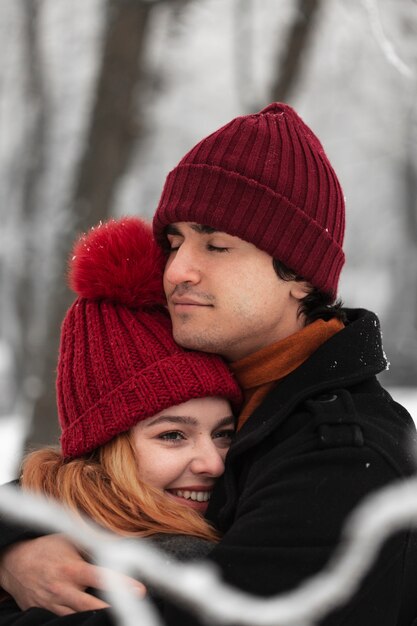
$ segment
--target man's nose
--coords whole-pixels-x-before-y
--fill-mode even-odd
[[[194,449],[194,454],[190,466],[193,473],[197,475],[204,475],[216,478],[220,476],[224,473],[224,449],[221,453],[212,440],[209,442],[202,442],[196,445]]]
[[[182,283],[188,283],[197,284],[200,280],[201,276],[195,256],[182,245],[176,252],[171,255],[167,262],[164,275],[164,280],[174,285],[178,285]]]

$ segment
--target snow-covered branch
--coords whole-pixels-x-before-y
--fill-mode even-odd
[[[104,572],[109,588],[107,596],[121,626],[132,626],[140,623],[147,626],[160,626],[160,619],[148,600],[137,600],[115,572],[124,572],[158,588],[160,592],[216,624],[238,624],[250,626],[271,626],[278,623],[282,626],[311,625],[336,607],[344,604],[360,585],[361,581],[371,566],[383,543],[391,533],[409,526],[417,527],[417,477],[385,488],[369,496],[348,519],[342,537],[342,541],[326,568],[289,593],[267,599],[250,596],[221,582],[218,573],[210,563],[183,564],[168,562],[164,554],[144,541],[119,538],[98,528],[90,522],[80,523],[79,519],[59,506],[45,500],[4,486],[0,492],[0,509],[8,516],[36,527],[64,533],[92,555],[97,564],[108,569]]]

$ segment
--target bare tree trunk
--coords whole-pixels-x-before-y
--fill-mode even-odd
[[[65,285],[65,270],[66,260],[77,232],[84,231],[102,219],[106,219],[110,214],[116,185],[127,164],[138,133],[136,112],[137,96],[140,80],[145,39],[152,3],[132,0],[110,0],[108,4],[108,21],[103,43],[102,61],[97,84],[96,96],[84,153],[80,161],[72,206],[68,209],[69,213],[67,230],[61,234],[59,245],[60,267],[50,298],[50,328],[44,354],[46,383],[45,389],[35,406],[31,430],[28,440],[30,446],[55,442],[58,434],[54,383],[61,322],[73,297]]]
[[[415,386],[417,379],[417,364],[416,360],[417,348],[417,157],[416,153],[417,137],[417,110],[414,93],[411,102],[408,124],[406,129],[407,137],[406,143],[407,149],[403,166],[400,176],[404,182],[405,197],[403,203],[405,210],[403,230],[403,241],[396,265],[392,273],[392,282],[393,286],[389,312],[384,324],[386,339],[384,343],[392,366],[389,376],[390,385],[404,385]]]
[[[94,110],[85,152],[80,163],[78,183],[75,195],[75,217],[83,228],[110,213],[115,184],[127,165],[131,150],[138,133],[138,119],[136,113],[137,94],[141,69],[141,55],[143,50],[151,3],[120,0],[112,0],[109,4],[109,22],[103,50],[102,66],[98,83]]]
[[[288,101],[290,95],[294,89],[301,73],[303,60],[308,49],[316,24],[321,2],[321,0],[298,0],[293,23],[289,31],[286,45],[282,55],[280,46],[276,56],[275,69],[275,78],[271,88],[271,101]]]
[[[46,165],[46,135],[48,111],[48,101],[44,85],[38,38],[38,20],[41,4],[41,0],[22,0],[22,9],[25,47],[24,52],[26,73],[24,79],[27,108],[28,129],[22,151],[22,189],[21,212],[19,216],[20,228],[23,240],[21,247],[20,275],[16,287],[16,308],[19,321],[19,341],[15,351],[16,358],[17,386],[19,390],[18,411],[26,415],[29,407],[33,403],[36,390],[33,383],[36,376],[39,345],[36,330],[39,324],[40,310],[33,304],[38,302],[37,255],[38,243],[35,236],[39,205],[39,191]]]

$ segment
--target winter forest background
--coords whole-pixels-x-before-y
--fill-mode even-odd
[[[196,141],[237,115],[257,111],[276,99],[292,104],[320,138],[341,179],[347,200],[346,266],[342,274],[340,294],[346,305],[370,308],[379,313],[384,334],[384,347],[392,366],[381,378],[387,387],[406,389],[410,399],[417,382],[417,4],[416,0],[164,0],[0,0],[0,424],[7,425],[0,433],[4,445],[18,426],[29,446],[54,442],[57,435],[54,378],[60,322],[71,299],[64,278],[66,260],[75,234],[112,215],[138,214],[150,218],[155,210],[166,174]]]

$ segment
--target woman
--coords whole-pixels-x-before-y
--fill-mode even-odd
[[[197,542],[173,541],[172,536],[190,536],[210,541],[216,540],[216,533],[203,518],[216,479],[223,473],[224,461],[234,430],[232,407],[236,410],[241,402],[240,391],[231,373],[219,357],[182,349],[173,340],[162,288],[163,257],[152,238],[150,227],[135,217],[98,225],[76,243],[69,266],[69,282],[78,297],[69,309],[63,322],[57,372],[57,403],[61,431],[61,450],[45,449],[33,453],[24,460],[20,482],[24,489],[42,492],[85,514],[102,526],[124,536],[168,538],[164,545],[180,559],[203,554],[207,547]]]

